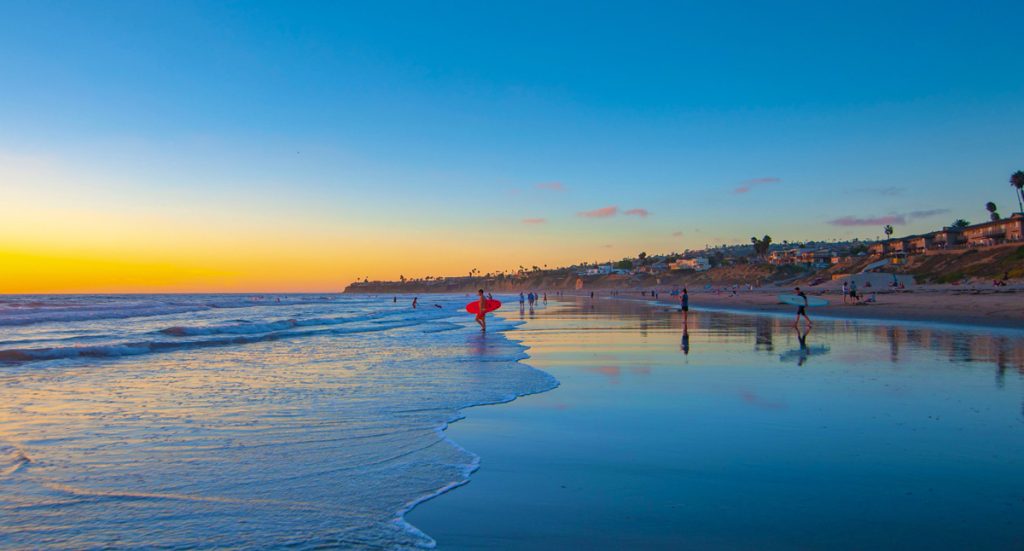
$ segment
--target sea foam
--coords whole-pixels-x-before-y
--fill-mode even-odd
[[[133,297],[122,317],[76,317],[7,326],[0,337],[0,427],[0,471],[6,490],[0,494],[0,515],[7,530],[0,532],[0,547],[294,547],[401,548],[434,546],[432,538],[404,522],[403,514],[418,502],[465,483],[480,459],[447,438],[442,430],[469,406],[498,403],[555,387],[557,380],[523,363],[526,348],[503,335],[518,324],[493,317],[484,336],[463,309],[466,297],[423,297],[421,309],[379,297],[266,297],[170,297]],[[78,310],[105,313],[78,297]],[[147,315],[164,306],[188,311]]]

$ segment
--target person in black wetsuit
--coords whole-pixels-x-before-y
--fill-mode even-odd
[[[688,308],[689,304],[688,293],[687,289],[684,287],[682,294],[680,296],[680,305],[681,311],[684,315],[684,325],[688,320]]]
[[[803,316],[809,326],[813,324],[807,315],[806,310],[808,303],[808,299],[805,293],[797,286],[795,289],[797,295],[803,299],[803,304],[798,306],[798,308],[795,321],[794,326],[798,326],[800,321],[800,317]]]

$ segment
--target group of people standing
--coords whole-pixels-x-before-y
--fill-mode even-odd
[[[520,291],[519,298],[520,308],[522,309],[527,300],[530,308],[533,309],[537,303],[541,301],[541,295],[532,291],[528,293],[530,294],[524,296],[524,294]],[[546,305],[547,301],[547,295],[545,292],[543,295],[543,301]]]

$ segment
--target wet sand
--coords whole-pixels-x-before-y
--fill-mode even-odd
[[[1016,520],[1024,511],[1024,416],[1024,342],[1018,334],[824,319],[806,336],[793,330],[789,318],[692,311],[684,340],[680,314],[639,301],[572,299],[523,316],[529,323],[510,335],[531,346],[529,364],[554,374],[562,383],[558,389],[501,406],[473,408],[448,430],[455,442],[481,456],[481,467],[468,484],[417,507],[406,519],[435,539],[440,549],[807,548],[1021,548],[1024,538]]]
[[[952,289],[946,288],[919,288],[912,291],[894,292],[884,291],[876,294],[877,302],[844,303],[839,292],[821,292],[813,288],[805,289],[809,296],[818,296],[829,301],[830,305],[810,309],[809,314],[813,317],[890,320],[1024,329],[1024,292],[989,289]],[[707,308],[769,313],[795,313],[795,307],[778,303],[778,294],[793,294],[792,289],[773,289],[769,290],[738,291],[736,295],[726,292],[719,294],[702,290],[690,292],[690,308]],[[668,304],[678,304],[678,299],[665,292],[659,294],[659,300]],[[617,295],[622,298],[644,298],[638,291]],[[872,296],[869,288],[864,298]]]

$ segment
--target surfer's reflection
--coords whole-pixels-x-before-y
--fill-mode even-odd
[[[756,321],[755,332],[756,330],[755,341],[755,350],[759,350],[763,349],[768,352],[772,352],[774,348],[773,345],[773,333],[772,320],[769,318],[758,318]]]
[[[804,331],[797,327],[793,329],[796,330],[799,347],[798,349],[790,350],[780,354],[780,361],[786,362],[795,359],[798,366],[803,366],[807,359],[812,355],[818,356],[826,354],[830,351],[829,347],[824,345],[812,346],[808,344],[807,338],[812,329],[808,325]]]
[[[487,337],[486,333],[482,333],[478,334],[474,334],[467,339],[467,347],[470,354],[474,356],[484,356],[488,353]]]
[[[681,339],[681,349],[685,356],[689,354],[690,348],[690,343],[688,331],[688,325],[684,323],[683,327],[683,331]]]
[[[800,353],[798,361],[798,365],[802,366],[805,362],[810,353],[806,340],[811,330],[811,326],[807,326],[806,330],[801,335],[801,330],[797,326],[797,335],[799,343],[799,351]]]

